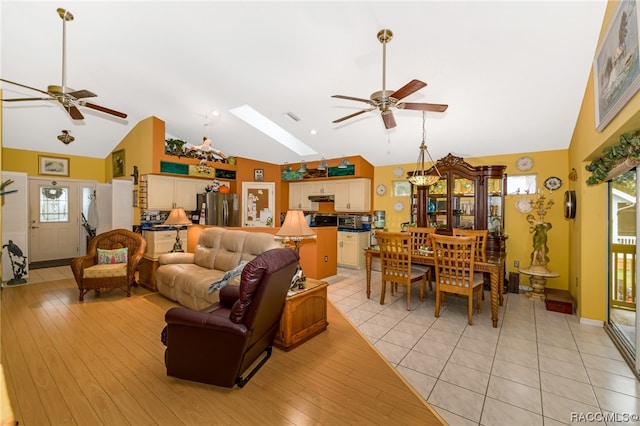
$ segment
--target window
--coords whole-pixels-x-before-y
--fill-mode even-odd
[[[40,222],[46,223],[69,222],[69,192],[68,188],[62,187],[42,187],[40,193]]]
[[[524,194],[535,194],[537,191],[537,175],[521,175],[507,176],[507,195]]]

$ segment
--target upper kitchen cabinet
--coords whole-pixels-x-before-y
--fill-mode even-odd
[[[293,182],[289,184],[289,209],[291,210],[318,211],[318,203],[313,202],[309,199],[309,195],[311,195],[312,186],[310,183],[302,182]]]
[[[356,179],[348,179],[338,180],[334,182],[335,196],[334,208],[336,212],[367,212],[371,210],[371,180],[367,178],[358,178]]]
[[[146,194],[146,206],[142,201],[139,208],[151,210],[160,210],[164,211],[169,210],[174,206],[181,207],[187,212],[192,211],[197,209],[197,194],[204,192],[204,187],[207,185],[208,181],[204,179],[192,178],[184,178],[160,175],[144,175],[141,180],[141,194]]]

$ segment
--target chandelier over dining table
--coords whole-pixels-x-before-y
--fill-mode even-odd
[[[422,118],[422,139],[420,147],[419,146],[420,151],[414,171],[407,179],[414,185],[421,186],[429,186],[435,184],[440,179],[441,175],[436,165],[427,149],[427,147],[425,143],[426,135],[425,123],[426,119],[425,111],[423,111]],[[431,167],[425,168],[425,153],[431,162],[432,166],[435,170],[436,174],[429,174],[428,171]]]

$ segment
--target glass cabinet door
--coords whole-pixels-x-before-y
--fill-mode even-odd
[[[476,211],[475,198],[476,189],[474,180],[469,179],[459,176],[454,176],[454,185],[452,197],[453,207],[453,219],[452,228],[472,229],[476,229],[475,216]]]
[[[487,181],[487,228],[489,232],[498,235],[502,235],[504,224],[503,217],[504,217],[503,194],[503,178],[489,178]]]
[[[442,177],[438,182],[429,188],[428,205],[428,210],[429,222],[428,226],[441,229],[446,229],[448,224],[447,180],[446,177]]]

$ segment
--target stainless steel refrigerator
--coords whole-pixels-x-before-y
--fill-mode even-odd
[[[238,194],[225,194],[213,192],[209,192],[204,194],[198,194],[197,199],[198,212],[201,216],[203,204],[205,209],[204,220],[204,224],[209,225],[233,227],[239,226],[239,198]]]

